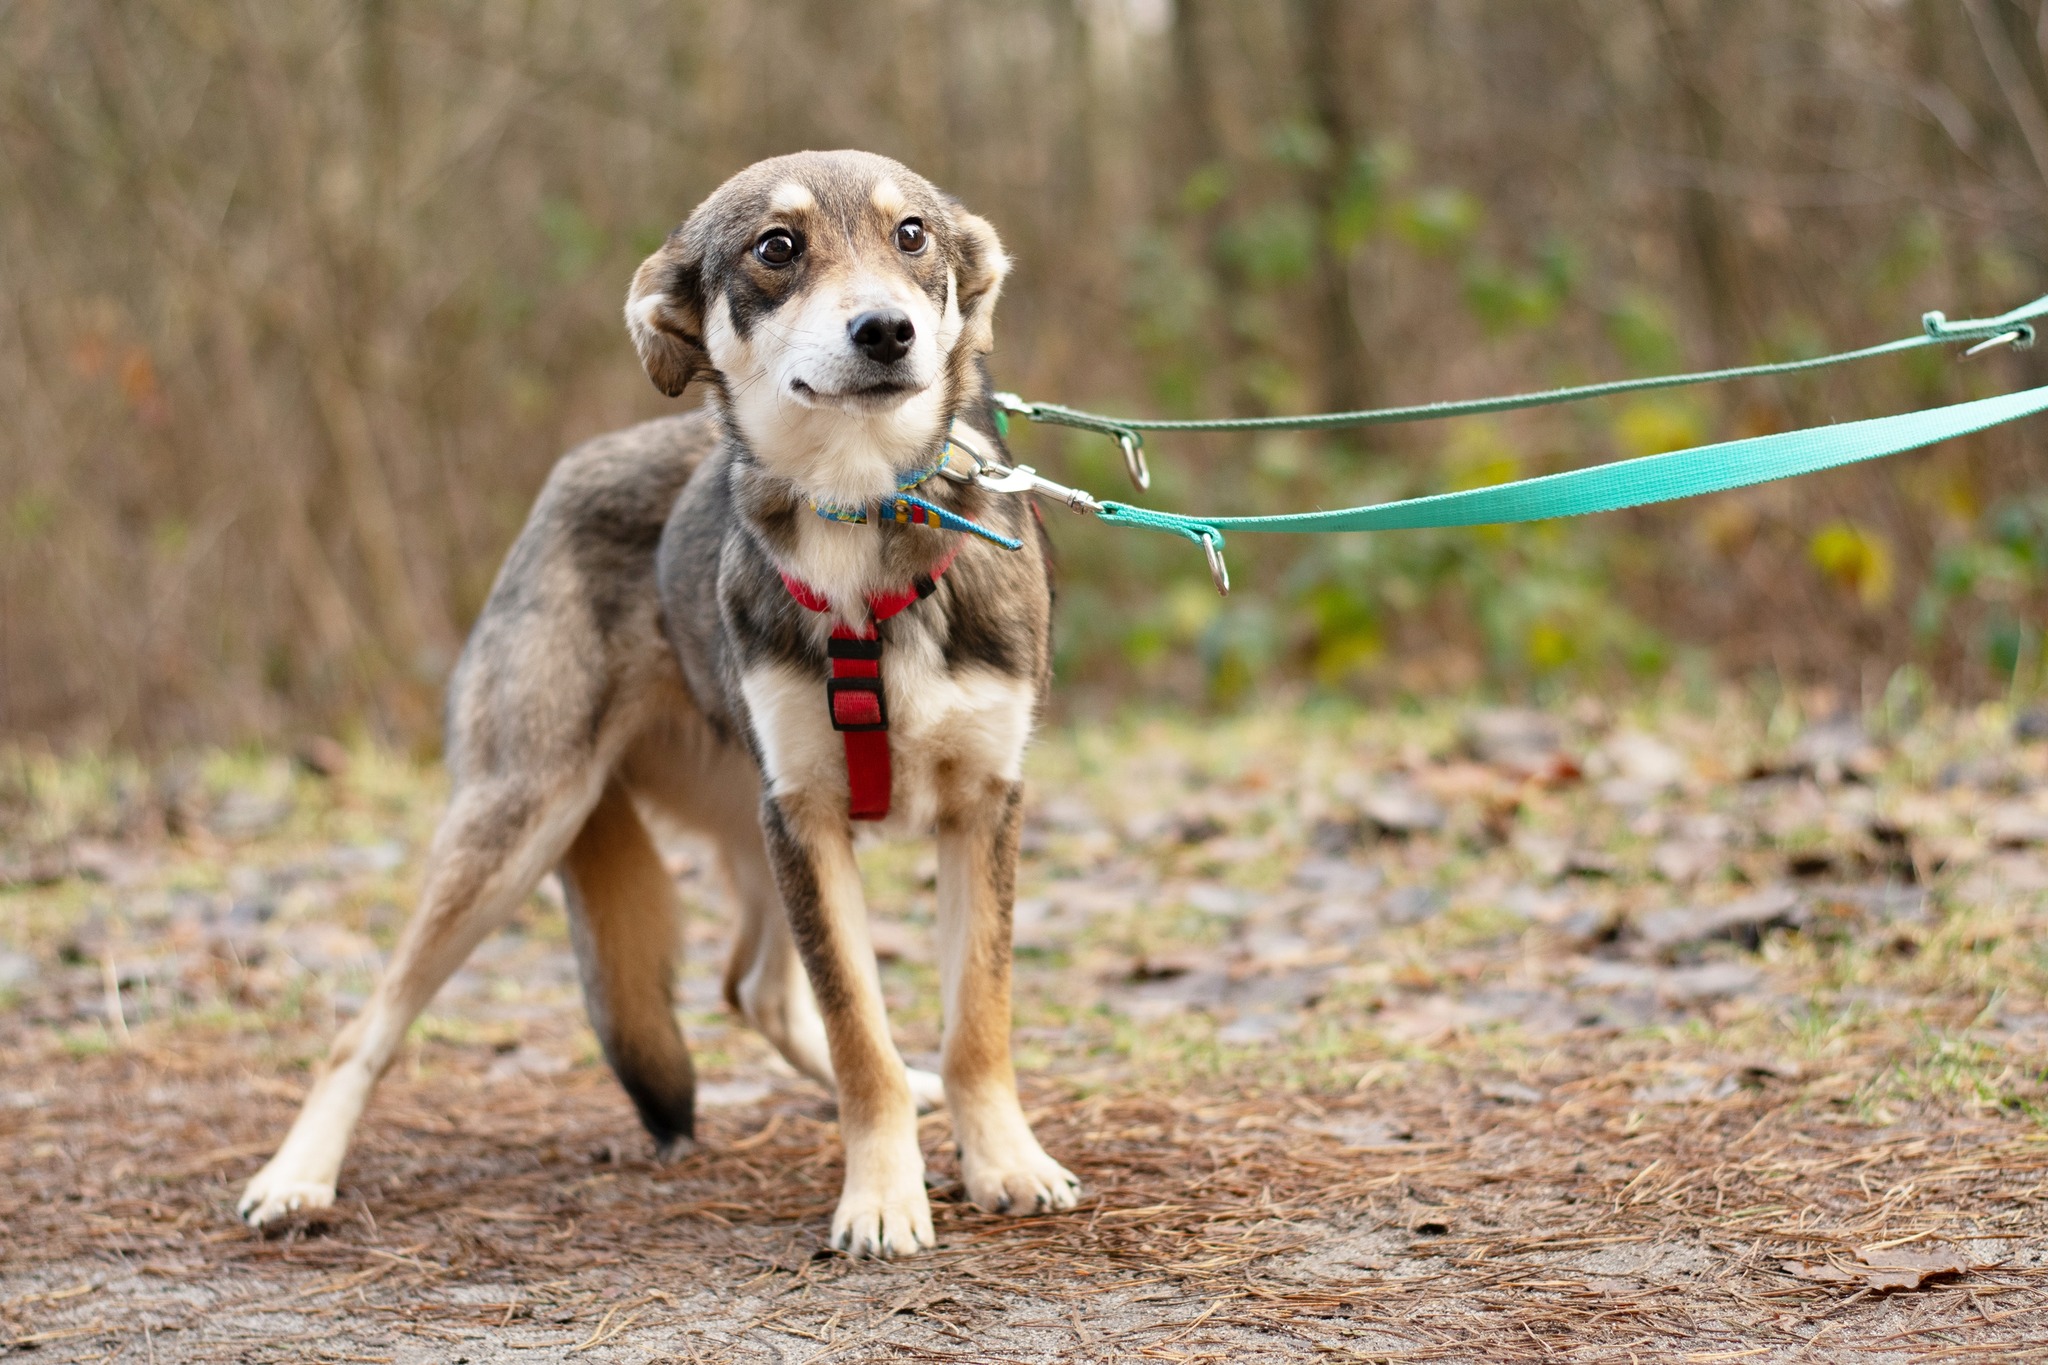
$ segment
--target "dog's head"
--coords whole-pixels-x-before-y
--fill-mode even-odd
[[[699,376],[715,385],[727,417],[765,465],[802,483],[862,496],[874,471],[850,469],[863,449],[886,464],[929,444],[978,385],[973,361],[992,347],[992,312],[1008,263],[993,229],[921,177],[892,160],[865,152],[800,153],[756,163],[722,185],[638,268],[625,312],[635,346],[655,386],[673,397]]]

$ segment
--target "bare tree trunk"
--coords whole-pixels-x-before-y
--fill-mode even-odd
[[[1190,145],[1189,172],[1229,162],[1231,137],[1223,117],[1225,99],[1211,53],[1212,29],[1217,21],[1216,0],[1181,0],[1175,5],[1173,40],[1177,103]],[[1215,341],[1233,414],[1244,414],[1264,407],[1246,385],[1245,348],[1239,330],[1244,305],[1242,285],[1232,268],[1217,262],[1217,306],[1222,331]],[[1223,218],[1217,205],[1203,211],[1198,223],[1201,239],[1213,263]]]
[[[353,331],[339,350],[353,388],[339,406],[322,397],[323,418],[368,464],[356,473],[352,487],[366,499],[365,509],[381,523],[369,530],[382,564],[374,568],[381,594],[403,587],[394,612],[414,638],[403,663],[413,671],[451,653],[456,631],[438,586],[423,587],[402,510],[406,503],[391,491],[391,466],[407,467],[389,454],[418,437],[400,398],[395,369],[412,338],[401,334],[395,308],[395,278],[401,235],[397,204],[402,166],[403,109],[397,26],[399,0],[361,0],[361,54],[358,73],[364,116],[365,208],[360,222],[346,226],[343,237],[355,266],[351,273]],[[418,451],[416,465],[435,457]]]
[[[1306,181],[1319,215],[1314,279],[1320,336],[1321,406],[1326,410],[1352,410],[1371,406],[1379,389],[1352,304],[1348,263],[1338,255],[1331,231],[1357,150],[1353,120],[1344,95],[1347,82],[1371,81],[1371,72],[1346,67],[1349,54],[1343,17],[1354,8],[1345,0],[1295,0],[1295,26],[1312,122],[1322,134],[1328,150],[1321,164],[1309,173]]]
[[[1213,0],[1181,0],[1175,5],[1172,38],[1175,59],[1173,67],[1178,79],[1176,94],[1181,121],[1188,134],[1196,167],[1227,154],[1227,139],[1217,114],[1218,97],[1205,34],[1212,20]]]
[[[298,461],[279,447],[269,423],[262,420],[265,408],[249,363],[251,349],[246,326],[246,301],[233,297],[231,282],[213,271],[211,328],[217,349],[216,372],[222,380],[234,419],[243,427],[243,439],[269,455],[260,462],[272,476],[276,546],[287,577],[312,626],[314,660],[323,666],[350,660],[360,633],[354,610],[338,580],[308,516]]]
[[[1666,70],[1678,93],[1678,106],[1690,150],[1699,163],[1682,189],[1682,216],[1697,265],[1718,363],[1734,363],[1739,357],[1747,331],[1742,318],[1743,281],[1733,233],[1709,177],[1721,166],[1725,152],[1725,121],[1707,86],[1716,55],[1700,31],[1734,26],[1738,0],[1714,0],[1709,17],[1690,27],[1673,12],[1671,0],[1647,0],[1664,53]]]
[[[309,319],[299,330],[310,384],[319,417],[341,477],[350,515],[350,525],[368,573],[378,615],[384,624],[395,657],[410,670],[429,641],[405,562],[399,518],[360,393],[337,347],[321,339],[319,324]]]

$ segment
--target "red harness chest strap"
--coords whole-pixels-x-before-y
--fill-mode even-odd
[[[834,729],[842,734],[847,764],[851,819],[870,821],[886,819],[891,805],[892,774],[888,733],[889,725],[881,672],[882,644],[877,626],[932,593],[959,551],[957,544],[930,572],[901,589],[868,597],[868,619],[857,629],[835,625],[826,644],[831,673],[827,683],[828,712]],[[830,611],[830,601],[814,587],[784,572],[781,579],[793,599],[809,611]]]

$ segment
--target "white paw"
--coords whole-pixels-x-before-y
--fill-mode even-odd
[[[921,1113],[929,1112],[945,1106],[944,1080],[936,1073],[918,1068],[906,1068],[909,1086],[916,1109]]]
[[[701,1150],[700,1144],[693,1137],[679,1135],[654,1142],[654,1159],[657,1164],[672,1164],[686,1159]]]
[[[334,1183],[290,1179],[274,1173],[268,1165],[249,1184],[238,1204],[238,1212],[250,1227],[259,1228],[291,1216],[329,1208],[335,1200]]]
[[[961,1153],[962,1184],[969,1199],[985,1212],[1020,1216],[1073,1209],[1081,1192],[1079,1179],[1043,1152],[1034,1138],[1026,1134],[1021,1142],[1006,1145],[1012,1149],[998,1158],[977,1157],[971,1152]]]
[[[885,1259],[914,1255],[935,1245],[929,1201],[920,1176],[907,1182],[898,1181],[883,1189],[847,1189],[836,1209],[831,1228],[831,1247],[855,1257]]]

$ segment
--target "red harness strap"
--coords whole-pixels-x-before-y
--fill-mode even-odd
[[[846,757],[852,820],[877,821],[887,817],[891,803],[892,774],[888,733],[889,725],[881,673],[882,644],[877,626],[932,593],[958,553],[958,544],[929,573],[903,588],[868,598],[869,616],[859,629],[835,625],[826,644],[831,673],[827,685],[828,708],[833,728],[842,734]],[[823,593],[784,572],[781,579],[793,599],[807,609],[821,613],[832,609]]]

